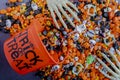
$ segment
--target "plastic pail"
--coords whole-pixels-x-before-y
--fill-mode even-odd
[[[42,42],[41,38],[39,36],[39,32],[43,30],[45,28],[41,26],[38,20],[33,20],[33,21],[30,26],[26,29],[16,34],[7,40],[5,41],[4,46],[4,52],[7,59],[12,68],[17,72],[21,74],[26,74],[26,73],[34,71],[40,68],[42,68],[48,65],[58,64],[59,63],[59,59],[57,54],[51,55],[49,53],[46,48]]]

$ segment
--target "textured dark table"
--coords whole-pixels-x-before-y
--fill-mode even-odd
[[[30,73],[26,75],[20,75],[13,70],[8,63],[5,57],[3,50],[3,44],[6,39],[9,38],[9,34],[5,34],[1,32],[0,33],[0,80],[41,80],[39,78],[34,76],[34,73]],[[5,3],[9,0],[0,0],[0,9],[5,8],[6,8]],[[23,1],[27,1],[29,0],[25,0]],[[119,1],[120,3],[120,0],[118,0]]]

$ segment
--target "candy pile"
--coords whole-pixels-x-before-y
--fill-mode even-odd
[[[31,1],[33,0],[30,0],[27,2],[26,3],[22,0],[9,0],[9,2],[5,4],[7,5],[5,6],[9,6],[5,9],[0,10],[0,31],[4,32],[7,33],[5,32],[10,32],[11,34],[12,35],[16,33],[21,31],[21,30],[26,28],[31,22],[33,19],[34,18],[40,18],[41,20],[40,20],[41,24],[45,24],[42,20],[46,19],[45,16],[49,16],[45,14],[47,14],[50,12],[47,11],[46,2],[41,0],[38,2],[35,0]],[[45,9],[46,7],[46,11]]]
[[[50,54],[56,54],[56,52],[59,56],[59,52],[61,53],[59,57],[60,61],[65,61],[64,62],[56,65],[48,66],[39,70],[38,71],[35,75],[40,77],[41,80],[94,80],[110,80],[111,77],[106,77],[107,72],[110,76],[112,75],[108,73],[108,69],[114,72],[116,72],[116,70],[120,70],[119,66],[118,64],[115,70],[116,63],[115,63],[113,58],[118,58],[114,60],[117,62],[120,62],[120,6],[117,1],[118,0],[70,0],[78,7],[79,11],[80,12],[76,13],[80,19],[80,23],[76,21],[72,16],[71,19],[74,23],[76,25],[75,27],[71,26],[67,20],[65,18],[64,20],[67,25],[68,29],[66,30],[61,24],[60,21],[57,16],[56,18],[59,23],[57,24],[61,25],[59,29],[55,27],[47,7],[45,0],[29,0],[29,2],[25,3],[22,2],[22,0],[8,0],[10,1],[9,2],[5,4],[9,7],[6,9],[0,10],[1,17],[0,24],[0,30],[6,32],[10,32],[12,36],[13,35],[18,32],[27,27],[31,22],[34,18],[35,18],[39,19],[40,23],[45,27],[44,31],[39,33],[39,35],[41,38],[46,48]],[[116,76],[117,74],[113,73],[116,80],[120,80],[120,77]],[[68,52],[68,57],[64,60],[64,56],[65,57]],[[104,64],[102,63],[105,63],[107,67],[106,68]],[[109,53],[113,54],[115,55],[110,55]],[[118,71],[118,75],[119,75],[120,72]],[[110,62],[111,59],[111,64]]]

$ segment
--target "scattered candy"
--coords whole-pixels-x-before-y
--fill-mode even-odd
[[[86,66],[85,64],[86,68],[95,61],[95,57],[93,55],[89,55],[86,60]]]
[[[59,65],[54,65],[56,66],[53,66],[51,70],[52,72],[58,70],[60,68]]]
[[[8,20],[10,19],[6,20],[6,25],[9,29],[10,28],[12,24],[10,20]]]
[[[96,6],[92,4],[88,4],[84,6],[84,9],[88,9],[88,15],[93,16],[97,15],[96,14]],[[90,13],[90,9],[93,8],[94,10],[94,12],[92,13]]]
[[[52,3],[55,0],[30,0],[26,3],[21,0],[8,0],[11,1],[5,4],[9,7],[8,8],[0,10],[0,31],[7,33],[9,32],[12,35],[10,36],[14,35],[22,30],[27,28],[27,26],[31,23],[33,19],[38,19],[41,24],[41,25],[45,27],[43,31],[38,34],[41,38],[43,43],[50,54],[51,55],[57,54],[59,59],[61,63],[59,64],[46,66],[45,68],[41,68],[37,73],[36,71],[36,75],[40,77],[41,80],[43,79],[48,80],[70,80],[68,79],[75,80],[111,80],[109,79],[120,80],[119,76],[120,70],[117,68],[120,67],[120,26],[120,6],[116,0],[64,0],[63,4],[62,1]],[[112,70],[116,69],[117,74]],[[112,75],[108,75],[108,73],[113,74],[113,77]],[[63,15],[62,16],[59,10],[61,11]],[[55,11],[56,15],[52,12]],[[60,5],[56,5],[60,2]],[[73,9],[70,8],[72,7]],[[53,16],[53,21],[52,19]]]
[[[79,63],[77,63],[75,67],[74,66],[72,70],[73,74],[77,75],[82,71],[83,67],[83,65]]]
[[[32,3],[31,6],[34,11],[38,9],[38,7],[36,3]]]

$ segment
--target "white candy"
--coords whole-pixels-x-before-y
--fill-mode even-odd
[[[73,74],[78,75],[82,70],[84,68],[82,64],[81,63],[77,63],[76,66],[73,67],[72,72]],[[79,71],[77,67],[81,67],[79,69]]]
[[[112,35],[110,31],[109,30],[106,34],[109,36],[111,36]]]
[[[111,31],[109,29],[105,29],[105,33],[109,33]]]
[[[110,12],[112,9],[110,7],[106,7],[104,10],[104,12]]]
[[[119,3],[119,0],[115,0],[116,3]]]
[[[101,71],[102,70],[105,74],[106,73],[108,72],[106,68],[102,67]]]
[[[74,36],[74,41],[77,41],[79,38],[79,34],[77,32]]]
[[[100,28],[96,27],[95,30],[95,34],[99,34],[99,32]]]
[[[93,45],[97,44],[96,43],[96,41],[94,40],[90,40],[89,43]]]
[[[55,71],[59,69],[61,67],[58,65],[54,65],[51,70],[51,71]]]
[[[120,10],[118,9],[117,9],[113,12],[115,13]]]
[[[115,52],[115,50],[112,46],[109,51],[110,53],[114,54]]]
[[[68,40],[64,40],[62,44],[64,46],[66,46],[68,42],[66,41]]]
[[[115,35],[113,35],[109,33],[107,34],[108,36],[103,39],[105,44],[108,45],[109,45],[117,40],[115,38],[114,36]],[[110,42],[107,42],[107,38],[108,39],[110,38],[114,39]]]
[[[69,18],[72,20],[70,21],[74,21],[74,17]]]
[[[10,28],[12,25],[11,20],[7,19],[6,22],[6,27]]]
[[[76,44],[73,44],[73,47],[76,48]]]
[[[95,68],[98,69],[100,65],[100,63],[98,62],[95,63]]]
[[[70,62],[69,65],[72,66],[75,64],[72,62]]]
[[[86,28],[85,24],[82,24],[78,26],[77,25],[76,30],[77,32],[81,33],[86,30]]]
[[[88,14],[91,16],[95,16],[95,15],[97,11],[96,10],[96,6],[92,4],[88,4],[84,6],[84,9],[88,9]],[[90,13],[90,9],[93,8],[94,8],[94,13],[92,14]]]
[[[67,64],[63,66],[63,69],[71,67],[69,66],[71,65]]]
[[[64,59],[64,57],[62,56],[60,56],[60,61],[63,61]]]
[[[60,36],[60,34],[58,33],[56,33],[56,36]]]
[[[77,61],[80,59],[78,57],[74,57],[74,60]]]
[[[88,36],[92,38],[93,36],[94,38],[95,32],[93,30],[89,30],[87,33]]]
[[[36,3],[32,3],[31,6],[33,10],[37,10],[38,8],[37,4]]]
[[[98,38],[97,37],[96,42],[99,42],[101,40]]]
[[[90,73],[87,73],[87,77],[90,77]]]
[[[82,34],[85,36],[83,37],[87,37],[87,33]]]

